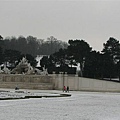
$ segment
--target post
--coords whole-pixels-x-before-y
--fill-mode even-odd
[[[61,72],[63,80],[63,89],[64,87],[64,83],[65,85],[64,81],[65,83],[64,78],[64,72]]]

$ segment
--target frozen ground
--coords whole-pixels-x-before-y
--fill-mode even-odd
[[[0,100],[5,100],[18,98],[18,99],[22,98],[20,99],[28,99],[28,97],[31,98],[33,98],[35,95],[38,99],[39,96],[39,98],[44,97],[60,97],[60,94],[59,93],[55,93],[51,92],[51,93],[48,91],[39,91],[35,90],[37,91],[33,90],[35,91],[31,90],[18,90],[4,89],[5,90],[0,90]],[[31,97],[32,95],[33,97]],[[27,98],[26,97],[27,95]]]
[[[120,94],[118,93],[104,93],[90,92],[70,91],[71,97],[67,97],[47,98],[33,98],[29,99],[11,100],[5,100],[7,101],[1,100],[0,103],[0,120],[120,120]],[[54,93],[62,93],[62,91],[53,91],[49,90],[51,91],[41,91],[39,92],[44,92],[49,93],[47,92]]]

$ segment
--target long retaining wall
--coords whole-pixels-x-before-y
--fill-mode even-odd
[[[10,74],[11,75],[5,74],[0,74],[0,88],[15,88],[16,86],[21,89],[47,89],[45,90],[53,89],[53,85],[52,80],[53,78],[50,76],[34,75],[24,75]]]
[[[120,84],[119,82],[107,81],[102,80],[94,79],[85,78],[76,76],[71,76],[61,74],[57,75],[54,75],[54,85],[55,89],[63,89],[64,84],[65,86],[69,86],[70,90],[74,90],[85,91],[97,91],[112,92],[120,92]]]
[[[9,74],[11,75],[5,74],[0,74],[0,88],[15,88],[17,86],[21,89],[33,89],[50,90],[54,89],[58,90],[62,90],[64,85],[67,86],[69,86],[70,90],[87,91],[96,91],[113,92],[120,92],[120,83],[109,81],[100,80],[94,79],[84,78],[72,75],[62,74],[55,74],[43,76],[41,75],[23,75]]]

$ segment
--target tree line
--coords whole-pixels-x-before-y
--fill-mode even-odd
[[[103,44],[103,49],[101,52],[93,50],[87,42],[83,40],[69,40],[68,43],[68,47],[65,49],[61,49],[48,57],[47,56],[42,58],[41,62],[41,66],[45,65],[48,69],[51,69],[51,66],[57,67],[55,66],[60,65],[61,71],[67,72],[68,65],[69,66],[73,67],[71,66],[78,64],[79,62],[80,66],[80,71],[79,76],[83,76],[84,77],[101,79],[108,78],[119,77],[120,79],[120,44],[118,40],[112,37],[110,37],[108,41],[107,39],[107,42]]]
[[[19,38],[13,37],[6,37],[4,40],[2,36],[1,35],[0,40],[0,47],[4,50],[15,50],[21,52],[23,54],[31,54],[32,56],[43,55],[49,55],[53,53],[58,51],[61,48],[65,48],[67,47],[67,43],[60,40],[56,40],[58,39],[52,36],[48,37],[47,40],[41,39],[35,38],[37,37],[30,36],[26,37],[26,38],[22,36],[17,37]]]
[[[67,47],[67,43],[65,42],[60,41],[62,40],[57,40],[55,37],[51,36],[46,40],[40,39],[35,38],[37,37],[30,36],[26,37],[26,38],[22,36],[17,37],[19,38],[13,37],[9,37],[3,38],[0,34],[0,64],[6,64],[6,66],[8,62],[10,67],[15,67],[22,57],[26,57],[31,64],[31,65],[35,67],[37,63],[37,61],[35,59],[36,56],[39,55],[49,55],[57,51],[61,48],[65,48]]]
[[[26,37],[26,38],[22,36],[17,37],[19,38],[13,37],[9,37],[3,38],[0,34],[0,64],[5,64],[9,63],[9,67],[15,67],[19,62],[22,58],[22,57],[26,57],[31,64],[31,65],[35,67],[37,64],[37,63],[36,59],[35,59],[37,55],[49,55],[53,53],[58,51],[61,48],[66,48],[68,44],[67,43],[60,40],[56,40],[58,39],[52,36],[48,37],[47,40],[41,39],[37,39],[36,37],[30,36]]]
[[[36,59],[35,61],[35,56],[38,55],[47,55],[49,56],[44,56],[41,60],[40,65],[41,63],[41,67],[45,66],[49,70],[51,70],[51,72],[55,71],[57,66],[59,66],[59,71],[68,72],[70,67],[73,69],[73,65],[81,64],[80,65],[80,69],[79,76],[83,76],[84,77],[101,79],[106,78],[120,77],[120,45],[119,40],[115,39],[116,38],[111,37],[103,44],[103,48],[102,51],[98,51],[92,50],[92,47],[84,40],[76,40],[78,39],[73,40],[69,40],[68,43],[63,42],[59,40],[58,40],[52,36],[48,38],[47,37],[47,41],[41,40],[43,39],[38,39],[35,37],[29,36],[26,38],[22,36],[18,37],[19,38],[13,37],[8,37],[4,39],[2,38],[4,37],[0,36],[0,64],[9,62],[11,66],[16,66],[21,58],[24,56],[26,56],[31,65],[35,67],[37,63]]]

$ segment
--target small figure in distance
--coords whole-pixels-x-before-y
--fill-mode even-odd
[[[67,92],[69,92],[69,86],[67,86]]]
[[[19,90],[19,89],[16,85],[15,90]]]
[[[66,86],[63,87],[63,92],[66,92]]]

